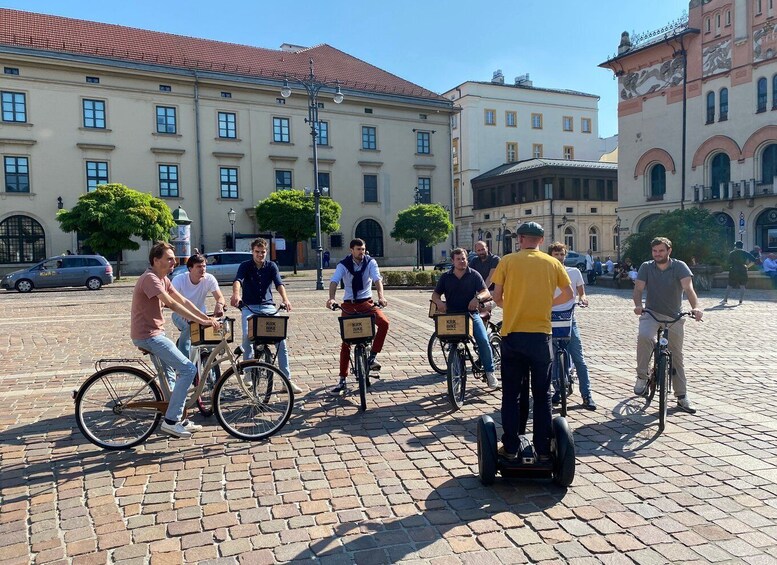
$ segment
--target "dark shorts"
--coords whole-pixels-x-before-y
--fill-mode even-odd
[[[746,285],[748,279],[748,275],[746,270],[740,270],[730,269],[728,276],[728,286],[735,287]]]

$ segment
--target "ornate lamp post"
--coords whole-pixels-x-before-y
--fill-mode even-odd
[[[616,227],[616,246],[617,262],[620,263],[621,257],[621,234],[620,230],[621,222],[621,218],[618,216],[616,216],[615,229]]]
[[[416,268],[420,268],[421,264],[421,242],[419,238],[416,245],[417,249],[416,248],[417,255]],[[421,200],[420,192],[417,186],[413,188],[414,192],[414,204],[419,204]]]
[[[231,225],[231,246],[233,251],[237,250],[236,249],[235,236],[235,231],[234,227],[236,220],[236,213],[233,208],[229,208],[231,209],[227,213],[228,219]]]
[[[500,240],[502,249],[501,250],[501,254],[504,255],[506,239],[506,232],[507,218],[505,214],[503,214],[500,221],[501,225],[501,236]]]
[[[337,80],[333,83],[317,80],[314,74],[314,65],[312,57],[309,61],[309,76],[304,79],[292,79],[292,82],[301,86],[305,89],[308,97],[308,117],[305,122],[310,125],[313,151],[313,192],[314,200],[317,253],[316,266],[317,270],[316,285],[316,290],[324,290],[323,277],[323,253],[321,233],[320,200],[322,193],[318,177],[318,156],[317,149],[318,127],[318,101],[317,97],[320,90],[325,87],[332,87],[336,89],[333,100],[336,104],[340,104],[344,98]],[[280,94],[284,98],[290,97],[292,92],[287,77],[284,81]]]

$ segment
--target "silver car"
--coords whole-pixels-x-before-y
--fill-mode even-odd
[[[252,260],[252,254],[247,252],[216,252],[204,254],[207,260],[207,272],[213,275],[220,284],[230,284],[234,281],[239,265],[245,261]],[[183,265],[174,269],[170,276],[171,279],[184,273],[188,272],[187,266]]]
[[[15,289],[19,292],[29,292],[36,288],[74,287],[85,286],[90,290],[97,290],[106,284],[110,284],[114,281],[112,267],[106,259],[99,255],[63,255],[47,259],[31,267],[16,271],[3,276],[0,282],[0,287],[9,290]]]

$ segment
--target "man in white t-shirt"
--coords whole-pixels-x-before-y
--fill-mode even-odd
[[[172,285],[179,293],[190,301],[202,312],[206,313],[206,299],[209,294],[213,295],[216,301],[214,312],[215,319],[223,316],[225,303],[225,299],[214,276],[206,272],[206,256],[196,253],[187,260],[188,273],[180,275],[172,279]],[[174,312],[172,318],[173,323],[181,332],[177,344],[178,348],[185,357],[190,358],[191,336],[189,321]]]
[[[588,369],[584,356],[580,335],[575,316],[573,314],[571,337],[567,346],[567,350],[577,371],[580,391],[583,401],[583,406],[590,410],[596,410],[597,407],[592,397]],[[573,307],[577,301],[583,306],[589,306],[582,274],[576,267],[565,267],[571,281],[574,295],[572,299],[566,303],[553,307],[552,311],[565,311]],[[563,243],[555,242],[549,246],[549,254],[558,260],[563,264],[567,254],[567,248]],[[560,400],[560,394],[557,390],[553,397],[553,404],[558,404]],[[557,294],[561,293],[557,288]]]
[[[608,274],[613,274],[614,270],[614,264],[610,256],[609,258],[609,255],[606,259],[605,266],[605,273]]]

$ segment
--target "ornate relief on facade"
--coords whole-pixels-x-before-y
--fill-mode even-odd
[[[754,62],[758,62],[773,58],[777,55],[777,32],[773,26],[768,26],[761,29],[755,30],[753,34],[753,42]]]
[[[731,39],[726,41],[705,47],[703,51],[703,76],[705,77],[722,72],[731,70]]]
[[[675,58],[642,70],[638,72],[630,73],[624,76],[622,80],[622,88],[620,94],[621,100],[628,100],[635,97],[642,96],[681,84],[683,73],[683,62],[681,57]]]

